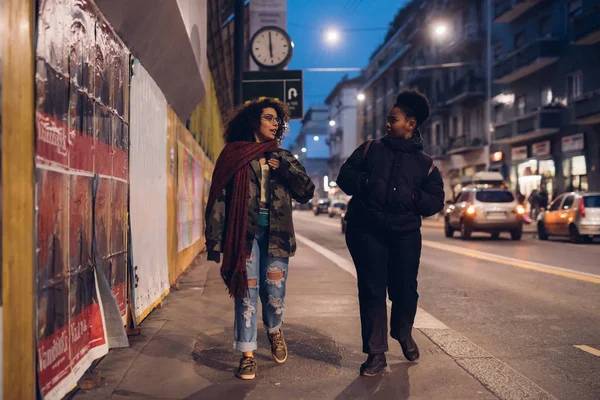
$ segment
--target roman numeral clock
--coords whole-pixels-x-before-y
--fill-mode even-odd
[[[275,26],[267,26],[258,30],[251,39],[250,44],[250,53],[253,60],[261,69],[268,70],[281,70],[290,62],[293,52],[293,48],[291,39],[287,32],[280,28]]]

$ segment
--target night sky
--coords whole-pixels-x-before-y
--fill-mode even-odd
[[[366,67],[372,53],[382,42],[387,32],[387,28],[398,10],[403,7],[407,0],[287,0],[287,21],[288,31],[295,45],[293,57],[288,67],[290,70],[310,68],[339,68]],[[346,72],[312,72],[304,71],[304,112],[313,104],[321,104]],[[323,31],[330,27],[337,27],[341,32],[340,40],[335,46],[325,42]],[[300,127],[300,121],[292,121],[290,130],[283,144],[288,148],[297,135]],[[358,72],[347,73],[350,78],[357,76]],[[344,31],[344,29],[366,29],[362,31]]]

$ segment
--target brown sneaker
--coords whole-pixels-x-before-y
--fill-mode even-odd
[[[236,372],[235,376],[243,380],[251,380],[255,379],[257,367],[256,361],[254,357],[242,356],[238,369]]]
[[[281,330],[278,333],[268,334],[269,342],[270,340],[272,356],[275,361],[280,364],[284,363],[287,359],[288,355],[288,351],[286,343]]]

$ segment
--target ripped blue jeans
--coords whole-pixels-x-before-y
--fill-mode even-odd
[[[269,228],[258,226],[251,253],[246,265],[248,280],[256,280],[256,286],[249,286],[249,295],[245,298],[235,300],[234,343],[234,349],[241,352],[253,351],[257,349],[257,321],[258,299],[261,299],[263,323],[268,333],[278,332],[283,321],[283,314],[285,307],[286,282],[288,275],[289,258],[272,257],[268,255]],[[283,273],[283,279],[269,279],[268,273]]]

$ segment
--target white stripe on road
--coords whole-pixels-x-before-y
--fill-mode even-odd
[[[452,358],[458,364],[501,400],[542,399],[556,400],[553,396],[536,384],[484,350],[457,332],[449,328],[443,323],[422,309],[418,307],[414,328],[418,329]],[[297,240],[328,259],[336,265],[356,278],[356,271],[353,263],[343,257],[299,234],[296,235]]]
[[[600,357],[600,350],[594,348],[586,345],[574,345],[574,347],[591,354],[596,356]]]

